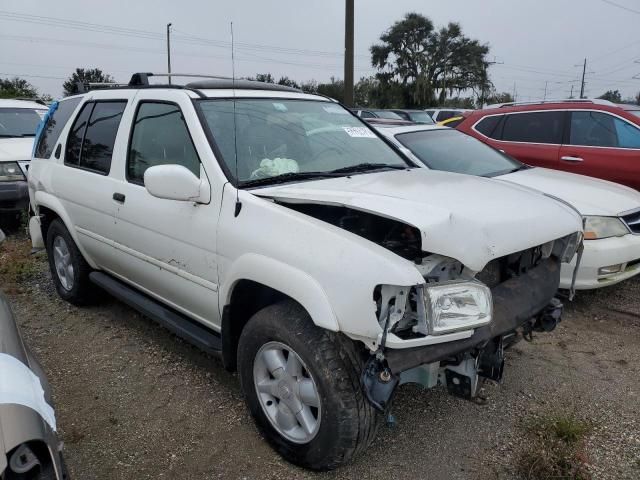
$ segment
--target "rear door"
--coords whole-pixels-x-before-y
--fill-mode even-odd
[[[79,108],[66,134],[54,151],[54,156],[57,160],[50,172],[51,187],[55,196],[62,202],[71,224],[66,227],[75,230],[74,234],[84,252],[100,267],[109,268],[113,259],[112,237],[114,228],[115,206],[111,198],[115,189],[114,178],[110,176],[112,160],[118,153],[115,141],[121,133],[120,126],[123,113],[136,92],[120,90],[101,94],[99,99],[88,98]]]
[[[495,133],[494,140],[487,142],[526,164],[554,169],[558,169],[559,153],[563,134],[566,112],[562,111],[537,111],[531,112],[523,112],[507,113]]]
[[[564,144],[561,146],[559,168],[570,172],[587,175],[627,185],[636,189],[640,189],[640,130],[637,126],[625,119],[605,111],[583,110],[570,111],[569,131]]]

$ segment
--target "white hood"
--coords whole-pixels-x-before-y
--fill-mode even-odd
[[[0,138],[0,161],[27,161],[31,159],[34,137],[12,138]]]
[[[283,201],[340,205],[403,221],[422,230],[422,250],[455,258],[472,270],[479,271],[492,259],[539,245],[582,230],[581,218],[570,207],[529,189],[484,178],[417,168],[409,170],[373,173],[269,187],[252,190],[253,194]]]
[[[640,208],[640,192],[625,186],[611,182],[582,175],[542,168],[532,168],[494,178],[496,178],[532,188],[559,198],[571,204],[584,215],[614,216],[627,211]]]

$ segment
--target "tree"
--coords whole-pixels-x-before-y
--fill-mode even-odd
[[[609,90],[604,93],[604,94],[597,98],[610,101],[614,103],[622,103],[622,96],[619,90]]]
[[[340,79],[336,79],[335,77],[331,77],[329,83],[317,83],[317,93],[330,97],[339,101],[340,102],[344,102],[344,81]]]
[[[77,68],[73,74],[63,83],[63,90],[64,96],[67,96],[79,93],[78,87],[78,83],[82,84],[93,83],[109,83],[114,81],[114,79],[111,75],[104,73],[100,68],[89,69]]]
[[[417,13],[408,13],[403,20],[397,21],[380,37],[381,43],[371,47],[372,65],[379,70],[377,77],[382,83],[390,86],[395,83],[401,85],[404,107],[416,107],[434,104],[436,100],[436,92],[439,91],[439,102],[443,103],[448,94],[474,88],[481,90],[487,87],[487,63],[484,58],[489,53],[489,47],[463,35],[460,25],[456,23],[451,23],[436,31],[431,20]]]
[[[294,88],[299,89],[300,85],[295,81],[291,79],[287,76],[283,76],[278,80],[277,84]]]
[[[26,98],[37,98],[38,94],[37,89],[27,81],[18,77],[15,77],[11,79],[8,78],[4,79],[0,79],[0,98],[17,98],[21,97]]]
[[[514,101],[512,94],[508,92],[504,92],[500,93],[494,91],[486,97],[485,103],[489,105],[492,104],[496,104],[509,103]]]

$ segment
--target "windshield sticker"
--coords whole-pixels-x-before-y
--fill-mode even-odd
[[[277,110],[281,112],[287,112],[288,109],[287,108],[285,104],[281,103],[272,103],[273,107]]]
[[[332,105],[328,106],[324,106],[323,109],[328,113],[346,115],[350,114],[349,113],[346,109],[343,108],[335,105]]]
[[[343,127],[344,131],[351,137],[358,138],[377,138],[375,134],[372,131],[365,127]]]

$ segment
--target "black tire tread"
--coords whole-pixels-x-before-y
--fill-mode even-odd
[[[334,438],[327,454],[321,460],[313,460],[305,458],[291,458],[291,453],[282,442],[275,441],[266,434],[267,438],[285,458],[299,465],[316,470],[330,470],[346,463],[363,452],[374,441],[382,416],[367,401],[361,386],[361,374],[366,354],[363,347],[360,351],[355,342],[341,334],[322,329],[314,325],[306,311],[296,302],[288,300],[268,306],[256,313],[245,327],[242,335],[253,336],[263,325],[274,325],[278,328],[304,335],[306,344],[313,346],[316,358],[320,357],[322,370],[325,374],[329,371],[335,377],[331,381],[334,386],[333,393],[338,396],[343,405],[338,414],[339,431]],[[242,366],[248,359],[242,358],[242,336],[238,361],[242,378]]]

